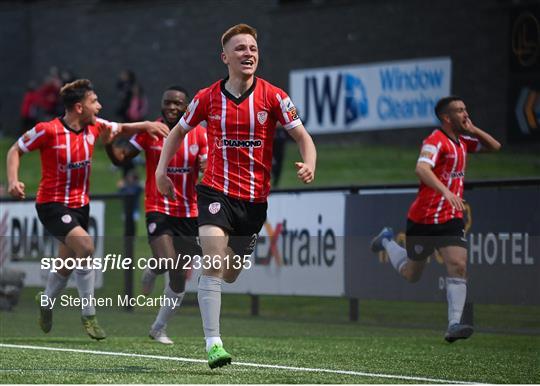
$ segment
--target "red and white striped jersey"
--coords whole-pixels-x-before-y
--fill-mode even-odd
[[[233,198],[253,202],[265,202],[270,190],[270,175],[272,163],[272,150],[277,121],[281,123],[285,129],[291,129],[302,124],[295,107],[287,94],[282,90],[260,78],[255,78],[252,87],[237,99],[225,89],[225,80],[218,81],[207,88],[199,91],[188,107],[187,111],[181,119],[179,124],[186,130],[190,130],[202,121],[207,121],[208,148],[208,164],[201,183]]]
[[[418,161],[428,163],[432,168],[435,175],[450,191],[459,197],[463,198],[466,157],[468,152],[477,152],[481,147],[478,139],[467,136],[459,136],[459,143],[452,139],[444,133],[441,129],[437,129],[424,140]],[[416,223],[429,224],[445,223],[455,218],[463,218],[463,213],[452,207],[439,192],[421,182],[417,196],[410,208],[408,214],[408,218]]]
[[[134,135],[129,142],[140,151],[145,151],[146,163],[145,206],[146,212],[157,212],[176,217],[198,217],[196,186],[199,173],[199,161],[206,158],[208,150],[205,127],[198,126],[186,135],[179,149],[172,159],[167,168],[167,174],[171,179],[175,188],[176,200],[171,200],[157,191],[155,177],[155,172],[163,146],[164,138],[154,139],[146,133],[141,133]]]
[[[98,118],[96,125],[90,125],[78,132],[68,127],[66,123],[60,118],[56,118],[48,122],[39,123],[20,137],[17,142],[19,147],[23,152],[27,152],[39,149],[41,158],[42,174],[38,190],[36,203],[59,202],[70,208],[78,208],[86,205],[90,202],[88,194],[91,169],[91,163],[95,142],[106,125],[111,126],[114,133],[118,128],[118,123],[110,122]]]

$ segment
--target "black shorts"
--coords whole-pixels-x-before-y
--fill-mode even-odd
[[[467,240],[465,236],[464,224],[462,219],[457,218],[441,224],[422,224],[413,222],[409,219],[407,220],[406,243],[407,255],[411,260],[420,261],[425,259],[431,255],[435,249],[448,246],[459,246],[467,249]]]
[[[198,234],[198,227],[197,218],[181,218],[167,215],[160,212],[146,212],[146,220],[148,239],[150,243],[158,237],[165,234],[172,236],[175,250],[184,255],[192,256],[201,254],[201,250],[197,240]]]
[[[198,220],[199,226],[206,225],[215,225],[225,230],[229,235],[229,245],[235,254],[242,256],[249,255],[253,253],[258,235],[266,219],[267,207],[267,203],[254,203],[247,201],[231,198],[220,192],[203,185],[197,185],[199,215]]]
[[[36,204],[36,208],[38,217],[46,230],[52,235],[63,243],[64,243],[66,235],[73,229],[78,226],[80,226],[86,231],[88,231],[89,217],[89,204],[79,208],[70,208],[61,203],[51,202],[47,203]]]

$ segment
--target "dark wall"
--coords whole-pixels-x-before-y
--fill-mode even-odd
[[[508,14],[510,1],[482,0],[472,1],[392,0],[230,1],[195,0],[173,1],[120,1],[90,0],[85,1],[5,1],[0,4],[0,39],[2,58],[0,65],[0,119],[2,131],[17,130],[19,125],[18,110],[26,82],[31,79],[40,80],[52,65],[73,70],[78,76],[92,78],[104,106],[103,117],[113,119],[116,102],[115,81],[120,69],[127,68],[134,70],[149,95],[151,116],[158,115],[161,92],[167,85],[181,83],[193,93],[226,74],[226,69],[220,60],[220,36],[226,28],[242,21],[258,28],[261,57],[259,75],[287,90],[289,71],[293,69],[354,64],[426,57],[451,56],[453,65],[452,91],[466,98],[474,123],[487,129],[504,140],[507,109],[509,22]],[[406,138],[417,141],[427,130],[398,130],[369,134],[371,139],[391,141]]]

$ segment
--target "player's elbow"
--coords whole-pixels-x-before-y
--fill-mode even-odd
[[[20,158],[20,157],[22,154],[22,152],[16,142],[10,148],[7,153],[7,158],[8,164],[12,159],[16,158]]]
[[[423,175],[424,171],[424,167],[421,163],[417,163],[416,167],[415,168],[415,173],[418,178],[421,178]]]

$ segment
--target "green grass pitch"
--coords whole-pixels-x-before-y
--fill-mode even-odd
[[[246,296],[223,295],[222,331],[224,343],[233,356],[233,365],[211,371],[206,364],[200,319],[193,294],[189,296],[185,305],[171,322],[167,331],[176,344],[169,346],[160,345],[146,336],[157,309],[137,307],[132,314],[116,308],[98,310],[99,318],[109,337],[103,342],[92,341],[83,333],[78,309],[62,308],[55,312],[53,330],[49,335],[42,334],[37,325],[37,308],[31,300],[33,290],[27,288],[20,303],[14,311],[0,314],[0,383],[289,383],[443,383],[466,382],[499,383],[540,383],[540,338],[537,324],[539,307],[476,306],[476,322],[483,324],[469,340],[448,344],[442,340],[445,324],[445,304],[361,301],[361,322],[347,322],[347,303],[345,299],[265,297],[261,298],[261,316],[253,317],[248,314],[249,302]],[[82,350],[76,352],[56,350]],[[54,350],[35,349],[47,347]]]

